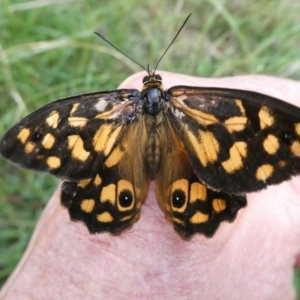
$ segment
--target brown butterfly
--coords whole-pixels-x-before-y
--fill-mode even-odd
[[[182,238],[189,239],[197,232],[211,238],[222,221],[233,221],[239,209],[246,205],[245,193],[260,190],[271,184],[277,184],[300,172],[300,109],[277,99],[254,92],[231,89],[175,86],[165,91],[162,86],[162,78],[148,67],[141,91],[134,89],[123,89],[85,94],[54,101],[33,112],[8,131],[1,140],[0,151],[4,157],[23,167],[52,174],[63,179],[61,198],[62,204],[68,208],[71,219],[83,221],[91,233],[106,232],[118,235],[139,219],[141,206],[146,198],[150,181],[155,180],[157,201],[167,218]],[[173,42],[186,22],[188,17],[175,37]]]

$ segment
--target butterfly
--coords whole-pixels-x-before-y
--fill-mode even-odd
[[[212,238],[222,221],[232,222],[240,209],[246,206],[246,193],[261,190],[272,184],[277,184],[300,173],[300,109],[275,98],[254,92],[234,89],[185,86],[174,86],[167,90],[163,89],[162,78],[148,67],[141,91],[134,89],[123,89],[91,93],[62,99],[49,103],[27,116],[6,133],[0,143],[0,151],[3,157],[22,167],[52,174],[62,179],[61,204],[68,209],[71,220],[84,222],[91,233],[109,232],[116,235],[131,227],[139,218],[141,207],[147,196],[150,181],[155,181],[157,201],[165,216],[182,238],[188,240],[196,233]]]

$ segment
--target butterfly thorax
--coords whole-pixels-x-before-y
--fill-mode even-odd
[[[162,109],[163,102],[165,101],[164,93],[162,85],[162,79],[160,75],[158,75],[154,74],[154,71],[150,71],[148,76],[145,76],[143,80],[143,86],[141,95],[141,99],[143,103],[143,109],[144,113],[149,114],[153,116],[156,116]]]

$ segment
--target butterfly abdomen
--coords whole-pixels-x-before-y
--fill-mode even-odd
[[[146,149],[146,156],[148,167],[150,172],[150,176],[151,180],[155,180],[155,175],[158,169],[160,161],[160,142],[156,131],[151,131],[148,137],[148,139]]]

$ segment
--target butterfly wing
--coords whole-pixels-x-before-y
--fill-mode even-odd
[[[245,196],[230,195],[220,192],[214,191],[201,182],[195,174],[192,166],[188,157],[187,150],[177,135],[167,117],[164,126],[160,127],[161,159],[160,167],[156,175],[156,194],[157,200],[168,221],[172,223],[174,228],[183,239],[190,239],[195,233],[200,233],[208,237],[212,237],[222,221],[233,221],[237,214],[238,210],[246,205],[246,200]]]
[[[279,183],[300,172],[300,109],[277,99],[253,92],[225,89],[176,86],[167,91],[174,112],[169,115],[169,119],[185,147],[194,171],[199,179],[214,190],[232,194],[238,194],[260,190],[270,184]]]
[[[139,218],[140,205],[145,199],[148,191],[149,179],[145,164],[145,159],[138,160],[136,156],[137,148],[132,147],[132,139],[145,128],[137,121],[128,122],[128,118],[134,109],[135,101],[130,99],[138,98],[139,94],[138,90],[117,90],[110,92],[102,92],[63,99],[52,102],[32,113],[8,131],[1,141],[1,151],[2,155],[15,163],[27,168],[54,174],[58,177],[65,179],[62,185],[61,203],[68,208],[71,219],[83,221],[91,233],[107,231],[117,235],[130,226]],[[145,147],[141,139],[140,152]]]
[[[136,90],[118,90],[109,92],[101,92],[62,99],[50,103],[35,111],[22,120],[6,133],[0,143],[0,152],[6,158],[23,167],[53,174],[61,178],[75,180],[90,178],[96,175],[99,169],[114,148],[122,134],[125,127],[125,118],[129,111],[133,109],[134,101],[129,100],[131,96],[140,93]]]
[[[145,157],[144,158],[146,137],[142,122],[130,123],[118,143],[118,144],[106,159],[96,175],[90,178],[77,181],[63,181],[62,188],[61,201],[64,206],[68,208],[71,219],[75,221],[83,221],[91,233],[105,232],[109,232],[113,234],[119,234],[124,230],[131,227],[139,218],[141,205],[145,200],[147,195],[150,179],[149,173],[147,169]],[[136,136],[140,136],[139,143],[133,147]]]

